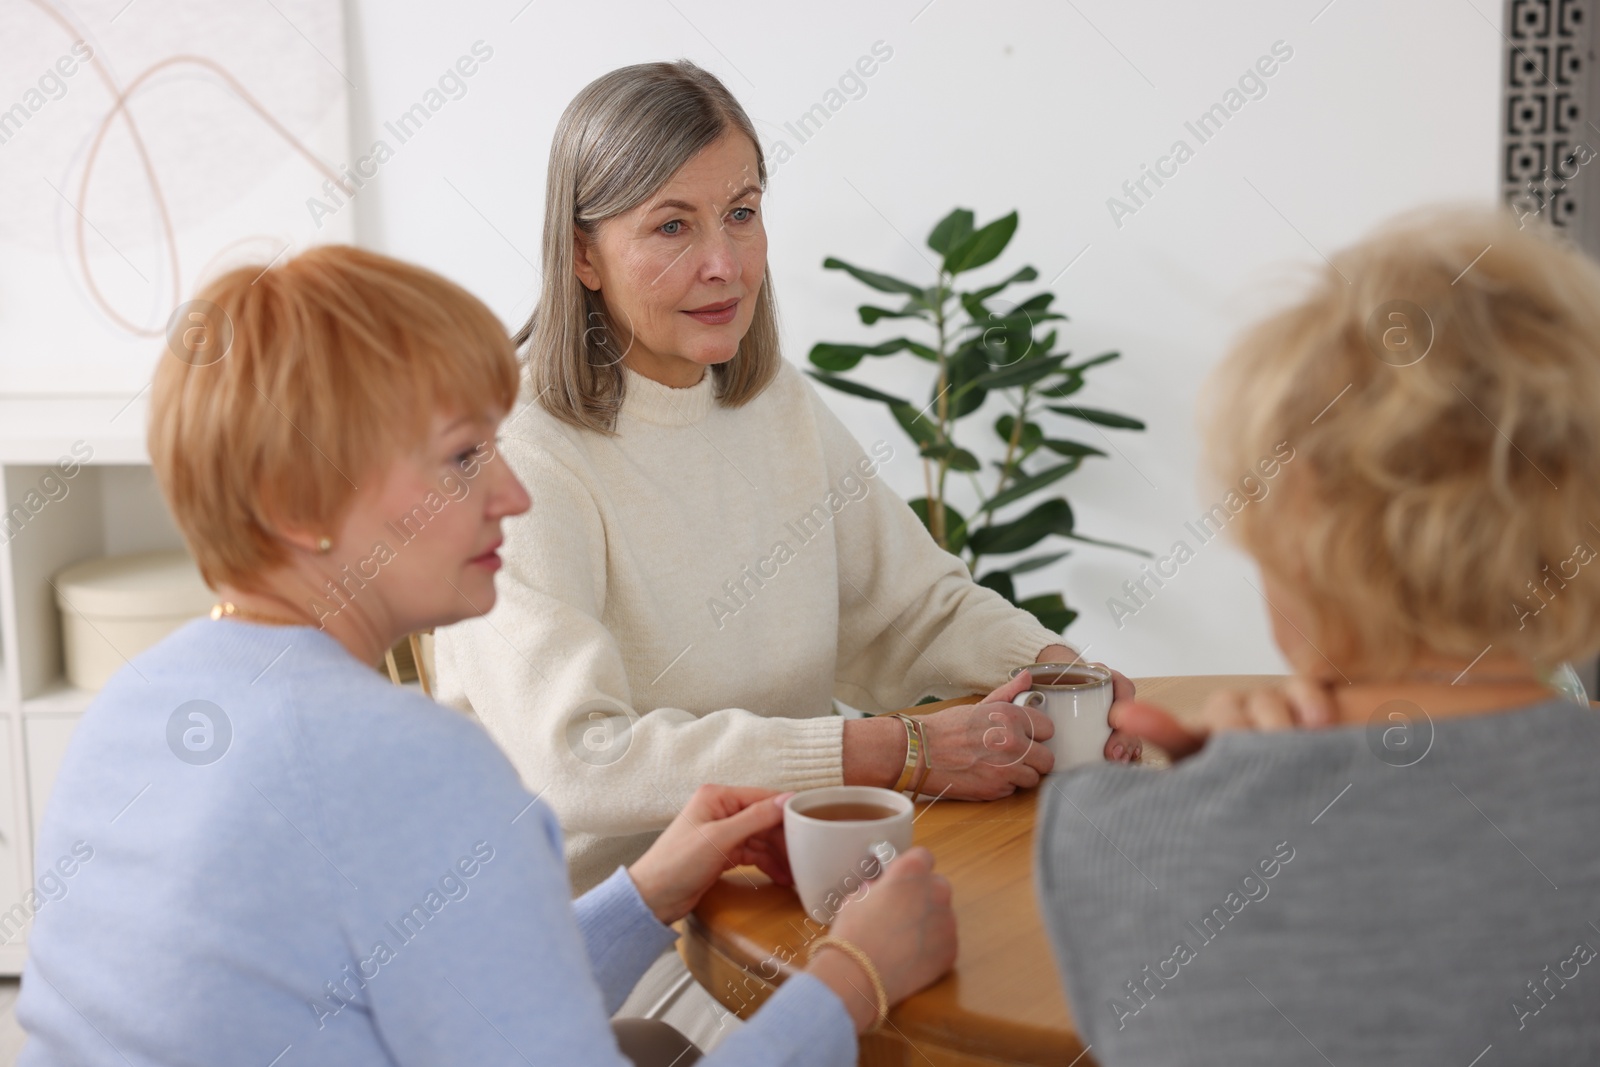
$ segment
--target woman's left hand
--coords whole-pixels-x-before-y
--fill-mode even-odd
[[[1107,760],[1122,762],[1138,762],[1142,754],[1142,741],[1137,735],[1113,729],[1104,746],[1104,756]],[[1128,677],[1102,663],[1093,663],[1087,665],[1102,667],[1111,673],[1114,704],[1133,700],[1135,696],[1135,685]],[[1055,644],[1047,647],[1040,652],[1037,663],[1083,663],[1081,655],[1067,645]]]
[[[701,785],[685,807],[643,855],[627,869],[644,901],[662,924],[670,924],[687,915],[722,874],[735,866],[755,865],[779,885],[792,884],[783,834],[783,802],[793,793],[779,793],[763,788]]]

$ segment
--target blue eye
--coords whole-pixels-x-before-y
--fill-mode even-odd
[[[733,213],[736,222],[746,222],[755,216],[755,209],[751,207],[741,207],[735,209]]]
[[[668,235],[675,235],[680,232],[683,224],[680,220],[672,220],[662,225],[660,228],[662,232]]]

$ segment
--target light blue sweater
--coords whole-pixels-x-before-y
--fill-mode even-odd
[[[523,789],[512,767],[477,724],[379,676],[321,631],[226,621],[193,622],[124,668],[96,699],[72,738],[37,842],[39,881],[27,907],[37,909],[16,1017],[31,1036],[20,1064],[294,1067],[303,1064],[624,1065],[607,1018],[676,935],[654,919],[624,869],[575,902],[569,899],[559,828],[552,812]],[[839,999],[815,978],[799,974],[703,1064],[850,1065],[857,1059],[853,1027]]]

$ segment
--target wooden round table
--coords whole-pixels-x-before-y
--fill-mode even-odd
[[[862,1067],[1017,1065],[1088,1067],[1094,1061],[1077,1036],[1034,896],[1032,837],[1038,789],[993,802],[925,801],[918,804],[914,841],[935,853],[938,870],[951,880],[960,941],[958,962],[951,974],[894,1008],[882,1029],[860,1040]],[[819,934],[804,914],[792,890],[774,885],[752,867],[728,872],[687,920],[679,948],[693,976],[731,1012],[747,1019],[804,958],[807,944]],[[1195,712],[1213,690],[1226,687],[1251,688],[1283,680],[1270,674],[1136,679],[1140,697],[1182,714]],[[973,697],[906,710],[920,714],[979,699]]]

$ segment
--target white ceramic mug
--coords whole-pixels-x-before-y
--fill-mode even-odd
[[[1044,743],[1054,756],[1056,771],[1101,761],[1104,757],[1104,747],[1111,733],[1107,718],[1112,702],[1112,681],[1109,669],[1081,663],[1070,664],[1041,663],[1013,669],[1011,678],[1025,670],[1034,674],[1033,688],[1013,699],[1015,704],[1037,708],[1045,713],[1055,726],[1054,735]],[[1057,676],[1069,672],[1079,680],[1057,684],[1041,684],[1039,676]]]
[[[834,786],[798,792],[785,803],[784,824],[787,853],[797,892],[807,916],[824,925],[831,923],[846,900],[859,898],[869,880],[878,876],[884,866],[912,845],[913,804],[907,796],[889,789],[860,786]],[[891,812],[887,817],[867,820],[823,820],[805,813],[834,804],[866,804]]]

